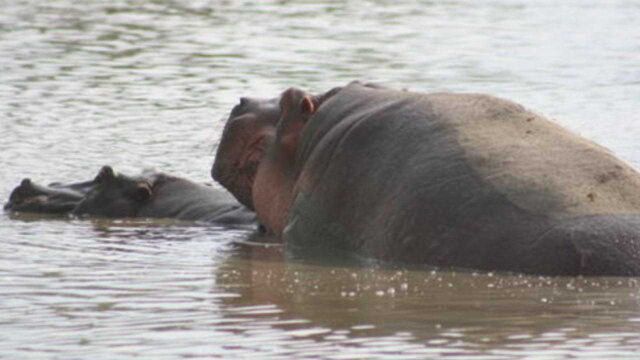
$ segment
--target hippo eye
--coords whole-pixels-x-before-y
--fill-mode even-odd
[[[152,194],[152,190],[149,184],[148,184],[144,182],[141,182],[137,184],[131,195],[137,200],[141,202],[143,202],[147,201],[151,198]]]

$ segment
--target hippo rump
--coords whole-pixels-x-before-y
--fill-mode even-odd
[[[441,93],[424,94],[378,88],[352,83],[323,97],[313,96],[297,89],[286,90],[280,98],[281,116],[274,131],[263,141],[268,144],[254,173],[245,176],[252,184],[235,187],[223,184],[247,206],[256,210],[259,220],[293,249],[329,248],[383,261],[451,267],[548,275],[587,275],[640,276],[640,174],[607,150],[572,133],[515,103],[488,95]],[[229,161],[226,151],[218,151],[212,171],[214,179],[229,178],[217,165]]]
[[[70,214],[78,216],[95,216],[113,218],[131,218],[135,217],[156,218],[167,218],[230,225],[257,225],[255,214],[239,203],[226,191],[195,183],[185,179],[163,173],[152,171],[146,171],[136,177],[117,173],[109,166],[104,166],[93,180],[85,182],[66,185],[55,183],[48,186],[41,186],[26,178],[11,194],[4,210],[58,214]]]

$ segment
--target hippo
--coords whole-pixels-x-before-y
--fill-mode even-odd
[[[71,212],[75,215],[86,215],[116,218],[124,217],[166,218],[232,225],[256,225],[256,215],[237,202],[229,192],[215,189],[213,187],[195,183],[186,179],[154,171],[147,171],[138,176],[132,177],[121,174],[116,174],[110,166],[104,166],[94,180],[97,184],[77,205]]]
[[[366,86],[355,82],[331,92],[330,96],[317,97],[295,88],[285,91],[280,98],[280,117],[274,131],[269,128],[259,160],[241,186],[224,185],[249,208],[255,209],[260,222],[283,241],[287,249],[330,249],[393,264],[416,264],[440,267],[559,276],[640,276],[640,174],[606,149],[569,131],[514,102],[484,94],[419,93]],[[214,180],[227,177],[216,165],[227,160],[216,158],[212,171]],[[215,157],[229,156],[227,151],[219,151]]]
[[[12,192],[9,202],[5,206],[5,210],[57,214],[68,214],[76,216],[95,216],[111,218],[131,218],[135,217],[156,218],[164,218],[211,223],[233,226],[257,226],[256,215],[239,203],[226,191],[195,183],[186,179],[154,171],[146,171],[136,177],[117,173],[109,166],[103,166],[94,180],[67,185],[55,183],[45,187],[26,179]]]

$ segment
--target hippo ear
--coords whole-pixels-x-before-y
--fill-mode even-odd
[[[300,103],[300,108],[302,113],[306,115],[312,115],[316,110],[316,104],[314,100],[311,96],[307,95],[302,98],[302,99]]]
[[[100,182],[107,182],[113,180],[115,177],[115,173],[112,167],[107,165],[103,166],[98,174],[95,179],[95,181]]]
[[[133,193],[134,198],[138,201],[142,202],[146,202],[147,201],[151,198],[152,194],[152,190],[150,186],[150,185],[145,182],[139,182],[141,183],[137,183],[135,189]]]

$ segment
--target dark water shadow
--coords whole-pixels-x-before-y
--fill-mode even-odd
[[[501,349],[526,352],[536,347],[564,344],[570,348],[588,338],[587,334],[603,334],[601,341],[618,342],[623,350],[632,344],[640,345],[640,339],[634,336],[640,329],[637,313],[640,309],[640,280],[632,278],[561,278],[438,270],[393,268],[386,266],[363,266],[363,262],[325,261],[289,258],[284,247],[277,244],[246,242],[233,247],[232,256],[225,258],[213,268],[213,291],[222,291],[235,295],[221,299],[219,314],[228,320],[227,330],[236,334],[249,334],[252,328],[266,327],[295,337],[301,334],[310,334],[304,337],[318,344],[335,342],[365,347],[375,345],[377,340],[396,342],[400,349],[408,344],[429,350],[452,348],[465,352],[480,353]]]

